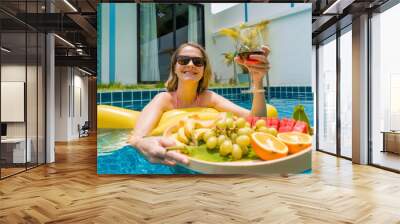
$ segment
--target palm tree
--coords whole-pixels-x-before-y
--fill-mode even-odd
[[[267,26],[269,22],[269,21],[266,20],[259,23],[253,25],[249,25],[242,23],[237,29],[236,27],[230,28],[224,28],[219,31],[218,34],[224,36],[229,37],[234,42],[234,46],[236,50],[233,52],[229,52],[221,54],[225,56],[225,62],[229,67],[232,63],[233,64],[234,74],[234,81],[237,82],[238,78],[236,63],[234,63],[234,58],[238,55],[237,48],[239,40],[245,40],[248,44],[252,44],[252,40],[244,36],[241,36],[240,30],[244,29],[245,28],[253,28],[255,32],[263,31]],[[247,68],[243,67],[245,66],[239,66],[242,68],[243,72],[248,73]]]

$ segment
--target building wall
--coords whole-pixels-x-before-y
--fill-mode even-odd
[[[260,4],[254,3],[248,5],[248,22],[251,24],[268,19],[270,22],[264,35],[266,44],[270,46],[271,52],[269,59],[271,64],[271,69],[269,73],[270,81],[271,86],[311,86],[311,56],[312,52],[311,41],[311,4],[297,4],[292,8],[289,3],[279,4]],[[237,26],[244,21],[244,4],[240,4],[214,15],[209,12],[205,14],[212,17],[206,20],[206,33],[211,34],[211,41],[206,41],[206,49],[210,56],[212,63],[214,74],[222,78],[222,81],[227,81],[233,77],[233,66],[228,66],[224,64],[224,58],[222,53],[235,51],[234,44],[229,38],[217,35],[218,30],[225,27],[230,27]]]
[[[88,119],[88,77],[83,75],[80,71],[75,68],[69,67],[56,67],[55,74],[56,72],[55,111],[55,124],[56,126],[55,141],[67,141],[77,139],[79,135],[78,130],[78,124],[83,125]]]
[[[101,8],[101,33],[100,31],[101,37],[100,39],[101,43],[101,83],[119,82],[126,84],[137,84],[137,7],[136,3],[128,4],[114,4],[114,9],[108,4],[104,3],[99,5]],[[114,76],[110,75],[110,67],[114,67],[115,71]],[[114,20],[111,18],[113,13]],[[114,54],[110,52],[114,50]],[[116,32],[109,32],[113,30]]]

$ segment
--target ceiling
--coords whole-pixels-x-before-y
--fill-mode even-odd
[[[2,38],[9,38],[9,41],[14,40],[16,44],[25,40],[20,33],[24,33],[26,27],[28,31],[53,32],[57,34],[60,38],[55,38],[56,52],[56,65],[80,66],[96,74],[97,58],[97,49],[96,45],[97,35],[97,17],[96,6],[98,2],[111,2],[106,0],[103,1],[93,0],[0,0],[0,23],[2,32],[7,34]],[[335,33],[336,30],[351,24],[352,18],[364,12],[378,8],[385,3],[396,0],[294,0],[290,1],[274,0],[265,0],[261,1],[255,0],[250,2],[308,3],[312,3],[312,29],[313,43],[316,44]],[[29,48],[35,44],[28,44],[28,53],[32,50]],[[240,2],[242,1],[229,0],[228,2]],[[169,2],[183,2],[179,1],[169,0]],[[67,40],[70,44],[67,43],[61,39]],[[136,2],[134,1],[122,1],[125,2]],[[212,2],[205,0],[201,2]],[[151,2],[145,0],[141,2]],[[218,2],[225,2],[222,0]]]

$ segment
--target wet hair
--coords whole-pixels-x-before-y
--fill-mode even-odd
[[[211,81],[212,73],[211,67],[208,56],[204,49],[201,45],[194,43],[185,43],[181,45],[180,45],[173,54],[171,59],[169,77],[165,85],[168,92],[176,91],[178,86],[178,77],[176,73],[175,72],[175,66],[177,62],[177,57],[182,49],[188,46],[196,48],[200,50],[205,61],[204,71],[203,72],[203,76],[199,81],[199,83],[197,89],[197,93],[199,94],[207,90],[210,79]]]

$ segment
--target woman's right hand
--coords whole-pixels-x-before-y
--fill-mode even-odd
[[[173,166],[179,163],[187,165],[189,162],[188,157],[176,151],[167,151],[165,147],[175,146],[175,141],[169,138],[165,137],[150,137],[140,138],[130,137],[129,143],[142,152],[148,159],[152,163],[161,163],[167,165]]]

